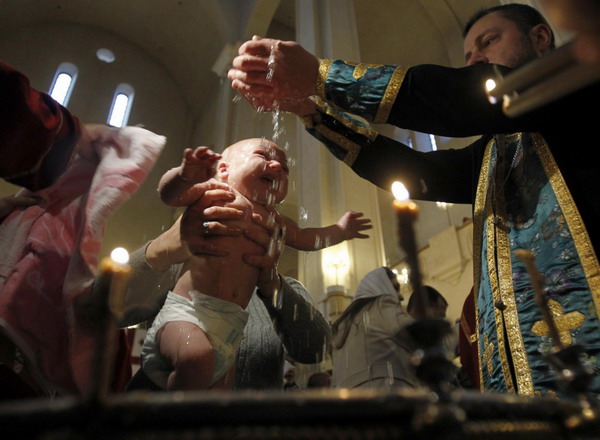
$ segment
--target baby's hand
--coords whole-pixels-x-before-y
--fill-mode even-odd
[[[214,176],[216,172],[213,166],[221,157],[221,155],[216,153],[207,147],[201,146],[203,147],[198,147],[194,150],[188,148],[184,150],[184,156],[181,168],[180,175],[183,180],[195,183],[205,182]]]
[[[369,236],[360,232],[365,230],[372,229],[371,219],[365,218],[361,218],[364,214],[361,212],[347,211],[340,219],[337,224],[343,234],[345,240],[356,238],[368,238]]]

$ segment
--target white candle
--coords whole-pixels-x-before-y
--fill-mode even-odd
[[[419,207],[409,197],[408,189],[400,182],[397,181],[392,184],[392,192],[395,198],[392,204],[397,216],[398,226],[399,243],[401,247],[406,253],[407,263],[410,269],[409,277],[413,290],[413,295],[417,295],[416,300],[415,313],[418,318],[427,318],[429,314],[429,309],[427,306],[427,298],[423,295],[422,280],[418,260],[418,254],[414,230],[414,222],[418,219],[419,211]]]

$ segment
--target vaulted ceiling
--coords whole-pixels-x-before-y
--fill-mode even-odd
[[[266,34],[272,19],[279,27],[284,26],[293,30],[295,21],[295,0],[27,0],[2,0],[0,4],[0,32],[9,32],[13,28],[48,22],[65,22],[98,28],[115,35],[140,48],[167,69],[181,89],[195,115],[200,116],[202,103],[207,95],[218,83],[218,77],[211,69],[226,44],[235,44],[257,33]],[[462,55],[457,36],[467,17],[480,7],[497,3],[491,0],[354,0],[362,62],[391,62],[407,64],[434,62],[449,64],[460,64]]]

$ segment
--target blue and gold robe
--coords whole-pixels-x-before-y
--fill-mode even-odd
[[[531,250],[544,277],[549,297],[548,303],[564,345],[581,344],[585,350],[585,363],[598,373],[600,369],[600,268],[595,250],[600,241],[600,165],[592,158],[599,142],[589,133],[595,118],[586,108],[586,101],[595,102],[600,88],[597,84],[522,117],[511,119],[502,114],[501,105],[489,104],[483,86],[485,80],[496,76],[492,65],[478,65],[456,69],[425,64],[405,70],[397,66],[368,65],[339,61],[324,60],[321,64],[316,98],[318,114],[302,118],[308,131],[325,144],[331,152],[361,176],[389,191],[394,180],[401,180],[415,199],[474,204],[474,242],[475,292],[480,379],[483,389],[527,395],[554,393],[558,389],[555,376],[544,357],[553,344],[536,302],[526,269],[512,251],[519,248]],[[460,150],[444,150],[422,153],[378,134],[367,122],[392,124],[403,128],[451,137],[482,135],[480,139]],[[593,392],[600,393],[600,377],[597,373],[590,386]]]

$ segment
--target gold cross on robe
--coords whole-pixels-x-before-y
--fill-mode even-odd
[[[565,313],[563,307],[557,300],[549,299],[547,304],[554,321],[559,334],[560,341],[565,345],[572,345],[572,338],[571,331],[581,326],[585,319],[585,315],[577,311]],[[547,323],[541,320],[534,323],[531,330],[535,334],[540,337],[547,336],[549,333],[549,329]]]
[[[489,342],[488,334],[484,334],[484,347],[485,347],[483,355],[483,361],[484,361],[486,365],[488,370],[488,374],[491,375],[492,373],[492,366],[493,368],[492,358],[494,347],[493,343]]]

